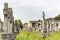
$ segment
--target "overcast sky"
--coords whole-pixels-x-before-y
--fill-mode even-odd
[[[42,19],[42,11],[45,11],[46,17],[47,18],[54,17],[58,15],[59,13],[60,15],[60,0],[0,0],[0,17],[3,22],[4,20],[2,19],[4,19],[3,15],[4,17],[3,12],[4,3],[6,2],[10,5],[8,6],[13,8],[14,19],[20,19],[23,23],[28,22],[31,20],[37,20]]]

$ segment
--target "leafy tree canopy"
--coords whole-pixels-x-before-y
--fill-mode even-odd
[[[15,20],[14,24],[20,26],[22,26],[22,24],[21,20]]]
[[[57,20],[60,20],[60,14],[53,19]]]

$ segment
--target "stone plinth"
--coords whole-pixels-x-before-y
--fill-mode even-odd
[[[2,38],[1,36],[1,40],[15,40],[15,36],[12,34],[1,34]]]

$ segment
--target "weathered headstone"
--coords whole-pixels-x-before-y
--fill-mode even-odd
[[[13,31],[14,23],[13,13],[12,8],[8,8],[8,3],[4,3],[4,9],[3,10],[4,18],[3,31],[1,35],[1,40],[15,40],[15,36]]]

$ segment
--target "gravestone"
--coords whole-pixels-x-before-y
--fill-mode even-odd
[[[3,31],[1,35],[1,40],[15,40],[15,36],[16,36],[14,33],[14,28],[13,30],[14,26],[14,20],[12,8],[8,8],[8,3],[4,3],[4,7],[3,11],[4,17],[3,30]]]

